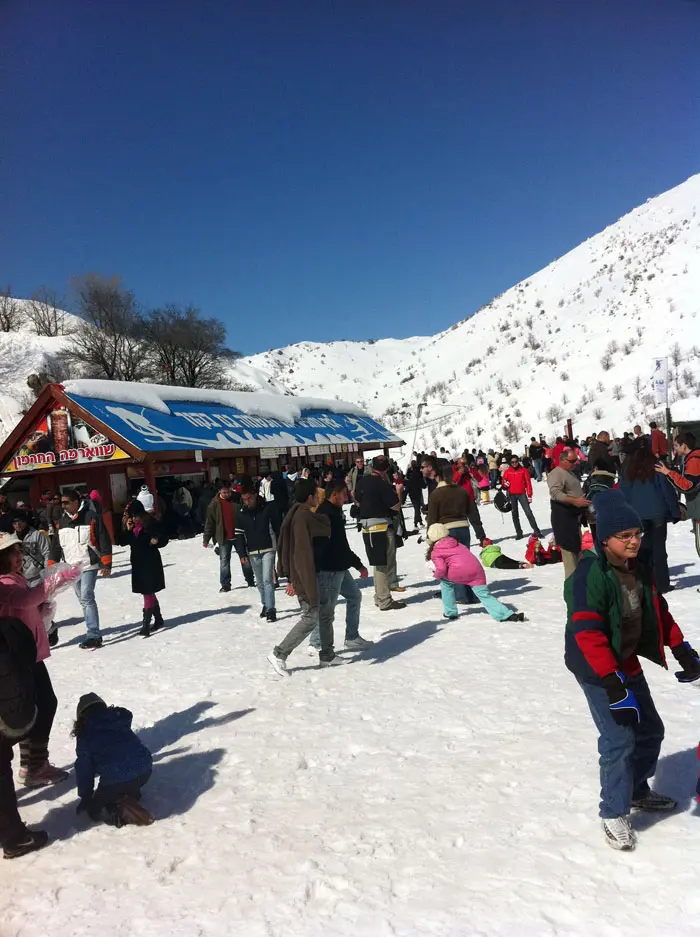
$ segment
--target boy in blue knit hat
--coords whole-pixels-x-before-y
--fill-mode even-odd
[[[642,656],[666,668],[665,647],[669,647],[681,668],[675,675],[682,684],[700,679],[700,660],[670,613],[664,597],[656,592],[650,570],[637,561],[643,530],[643,522],[617,489],[596,495],[597,552],[585,551],[575,572],[564,584],[568,615],[565,642],[565,664],[580,683],[599,734],[601,792],[600,815],[607,842],[615,849],[634,850],[637,839],[630,822],[631,809],[673,811],[677,802],[650,789],[648,782],[655,772],[664,730],[638,659]]]

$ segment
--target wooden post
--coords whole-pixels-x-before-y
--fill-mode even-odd
[[[571,441],[574,438],[573,433],[573,426],[571,418],[567,419],[566,428],[567,436]]]

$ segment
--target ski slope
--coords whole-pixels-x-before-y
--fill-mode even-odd
[[[639,421],[645,423],[659,413],[650,390],[654,356],[672,355],[671,402],[694,400],[696,417],[700,417],[700,174],[680,185],[652,199],[447,330],[425,338],[320,343],[307,341],[252,356],[244,360],[275,375],[295,393],[329,395],[355,401],[406,439],[410,448],[417,427],[417,446],[429,449],[448,444],[457,452],[468,446],[521,445],[540,432],[550,436],[563,432],[566,418],[572,418],[576,432],[585,435],[605,427],[619,435]]]
[[[446,623],[419,544],[412,537],[398,555],[409,607],[389,614],[374,610],[371,583],[365,589],[360,632],[377,643],[339,667],[320,671],[302,647],[290,658],[291,678],[277,678],[264,657],[297,615],[295,602],[278,589],[279,623],[260,622],[257,592],[242,587],[237,569],[231,594],[218,594],[218,559],[197,540],[171,543],[164,552],[167,589],[160,599],[169,628],[146,641],[138,637],[139,597],[131,595],[127,556],[119,552],[113,576],[96,587],[106,645],[96,653],[79,651],[78,605],[71,593],[60,596],[58,617],[69,621],[48,664],[60,703],[51,746],[54,763],[72,766],[71,724],[78,696],[91,690],[132,710],[141,736],[155,754],[155,768],[144,798],[159,820],[152,828],[107,828],[76,817],[74,783],[20,794],[24,819],[49,831],[53,842],[41,853],[1,865],[0,934],[4,937],[322,937],[657,937],[697,933],[700,914],[698,813],[694,803],[700,718],[700,687],[678,685],[672,674],[650,665],[645,669],[667,730],[656,785],[681,800],[677,814],[635,818],[641,843],[634,854],[618,854],[605,845],[599,825],[596,736],[583,696],[563,664],[562,567],[488,573],[495,592],[529,616],[525,624],[496,624],[478,607]],[[670,565],[679,588],[668,598],[688,639],[700,646],[697,606],[700,571],[686,523],[669,530]],[[511,556],[523,557],[525,541],[515,544],[510,521],[486,506],[482,512],[487,533]],[[547,492],[536,485],[535,515],[547,528]],[[335,641],[343,638],[341,605]],[[348,528],[355,550],[363,551],[356,534]]]

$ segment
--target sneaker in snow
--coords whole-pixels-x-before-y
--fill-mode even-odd
[[[404,593],[407,591],[406,587],[397,584],[397,585],[391,587],[391,591],[393,592]]]
[[[392,600],[391,604],[383,608],[380,607],[379,611],[398,610],[406,608],[406,603],[404,602]]]
[[[319,666],[322,668],[329,667],[337,665],[344,663],[343,659],[339,655],[335,654],[332,658],[328,659],[319,658]]]
[[[79,645],[80,649],[94,650],[102,648],[102,638],[88,638]]]
[[[264,606],[263,606],[259,616],[262,619],[266,617],[268,609]]]
[[[344,645],[346,649],[353,650],[360,650],[370,646],[374,643],[373,641],[366,639],[359,635],[353,639],[346,639]]]
[[[130,824],[142,826],[151,825],[155,819],[146,808],[141,805],[135,798],[129,795],[122,795],[117,802],[117,812],[122,824]]]
[[[505,621],[512,622],[522,622],[526,621],[524,613],[512,613]]]
[[[266,620],[271,623],[275,623],[277,619],[276,616],[276,608],[271,608],[266,610]]]
[[[320,652],[320,648],[314,647],[313,645],[309,644],[307,648],[307,653],[309,657],[313,658],[317,656]]]
[[[632,829],[628,816],[616,817],[618,818],[602,819],[602,825],[608,844],[613,848],[617,850],[630,851],[634,849],[637,841],[636,835]]]
[[[637,797],[633,796],[631,804],[633,808],[646,811],[670,812],[676,809],[677,805],[677,801],[670,797],[663,795],[651,790]]]
[[[451,615],[443,614],[443,618],[447,619],[448,620],[457,620],[459,617],[459,615]]]
[[[275,671],[281,676],[291,676],[286,666],[286,660],[278,657],[273,652],[267,655],[267,659]]]
[[[55,784],[67,779],[69,775],[68,772],[54,766],[47,761],[41,767],[32,771],[24,770],[23,781],[24,786],[28,788],[36,788]],[[19,776],[22,777],[22,771]]]
[[[48,834],[43,831],[33,831],[27,829],[25,833],[19,841],[11,845],[5,846],[3,850],[3,858],[10,859],[18,858],[40,849],[47,845],[48,839]]]

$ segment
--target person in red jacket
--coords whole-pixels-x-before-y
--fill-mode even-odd
[[[563,451],[567,446],[561,437],[557,437],[556,441],[551,453],[551,468],[556,468],[559,464],[560,458]]]
[[[521,507],[531,526],[533,531],[538,538],[543,537],[530,506],[532,498],[532,486],[529,471],[521,464],[517,455],[512,455],[510,461],[510,465],[503,474],[502,479],[503,485],[508,491],[512,508],[512,516],[516,534],[516,539],[522,539],[524,535],[521,527],[519,515],[519,507]]]

